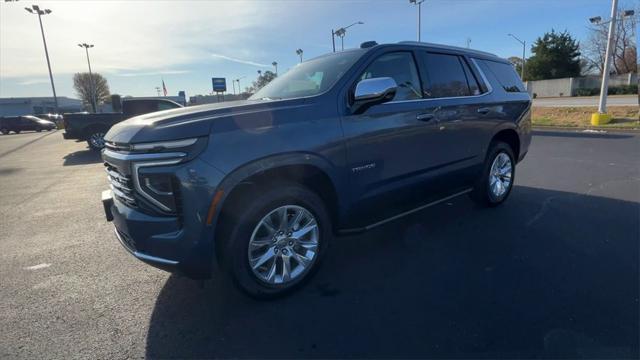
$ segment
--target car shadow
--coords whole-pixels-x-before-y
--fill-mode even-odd
[[[287,297],[270,301],[257,301],[238,292],[223,275],[199,288],[196,282],[176,276],[170,276],[159,294],[150,320],[145,355],[151,358],[391,358],[456,357],[460,358],[533,357],[562,358],[588,357],[609,358],[638,357],[639,319],[638,301],[639,281],[638,219],[640,214],[640,203],[516,185],[509,201],[499,208],[479,209],[463,196],[358,236],[336,238],[319,271],[307,285]]]
[[[102,162],[101,156],[100,152],[94,151],[90,149],[82,150],[71,153],[65,155],[63,159],[64,159],[63,166],[85,165],[90,164]]]

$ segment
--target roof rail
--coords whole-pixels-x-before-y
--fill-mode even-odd
[[[426,46],[436,48],[452,50],[461,51],[478,54],[479,55],[494,57],[499,57],[496,55],[491,53],[478,50],[471,49],[448,45],[439,44],[423,42],[413,41],[401,41],[397,44],[417,45],[422,46]]]

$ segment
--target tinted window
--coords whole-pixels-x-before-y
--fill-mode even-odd
[[[412,54],[408,52],[397,52],[382,55],[371,63],[361,76],[360,80],[364,79],[384,77],[389,77],[393,78],[398,86],[396,94],[393,100],[409,100],[421,98],[422,93],[419,75]]]
[[[505,63],[486,60],[479,61],[484,64],[495,77],[506,92],[526,92],[525,88],[514,68],[510,63]]]
[[[426,64],[429,83],[429,88],[426,95],[431,98],[468,96],[471,95],[467,80],[460,58],[455,55],[427,53],[426,58]]]

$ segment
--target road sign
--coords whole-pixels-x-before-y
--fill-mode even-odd
[[[215,92],[225,92],[227,91],[226,84],[226,78],[212,78],[212,84],[214,93]]]

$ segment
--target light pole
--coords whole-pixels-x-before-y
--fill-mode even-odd
[[[300,63],[302,63],[303,59],[303,50],[299,48],[299,49],[296,50],[296,54],[300,57]]]
[[[32,5],[31,8],[25,6],[25,10],[32,14],[34,14],[38,16],[44,47],[47,64],[53,93],[56,114],[59,112],[57,97],[53,78],[50,63],[46,41],[45,37],[42,23],[41,16],[50,14],[52,11],[49,9],[43,9],[45,10],[40,9],[38,5]]]
[[[78,46],[85,49],[86,53],[89,71],[90,79],[91,102],[92,108],[94,113],[97,111],[96,90],[91,68],[89,55],[88,53],[88,49],[94,47],[94,46],[95,45],[91,44],[81,43],[83,44],[78,44]]]
[[[278,75],[278,71],[277,67],[278,63],[275,61],[273,61],[272,64],[273,65],[275,70],[275,74],[276,76]]]
[[[157,96],[160,97],[161,92],[161,88],[157,86],[156,85],[155,89],[157,92]]]
[[[410,3],[417,5],[418,10],[417,17],[417,41],[420,42],[421,40],[421,4],[426,0],[409,0],[409,4]]]
[[[240,80],[246,77],[247,76],[243,76],[234,80],[237,82],[238,86],[238,94],[241,95],[242,93],[242,91],[240,85]]]
[[[526,41],[523,41],[518,38],[514,35],[510,33],[507,35],[513,38],[517,41],[522,44],[523,48],[522,58],[521,75],[521,80],[524,81],[524,77],[525,61],[526,61],[525,57],[526,45]]]
[[[332,28],[332,38],[333,52],[335,52],[335,36],[339,36],[341,38],[342,42],[342,50],[344,50],[344,37],[346,34],[346,29],[347,29],[355,25],[362,24],[365,22],[359,21],[345,27],[342,27],[334,31]]]
[[[610,117],[607,113],[606,100],[607,102],[609,75],[613,54],[613,50],[615,35],[615,29],[617,17],[617,8],[618,0],[612,0],[611,17],[609,21],[609,27],[607,45],[605,55],[605,63],[604,63],[598,110],[598,114],[592,114],[592,125],[598,125],[601,123],[606,123],[610,121]],[[588,19],[592,24],[607,24],[601,22],[602,18],[599,16]],[[632,16],[636,13],[632,10],[623,11],[622,17]]]

